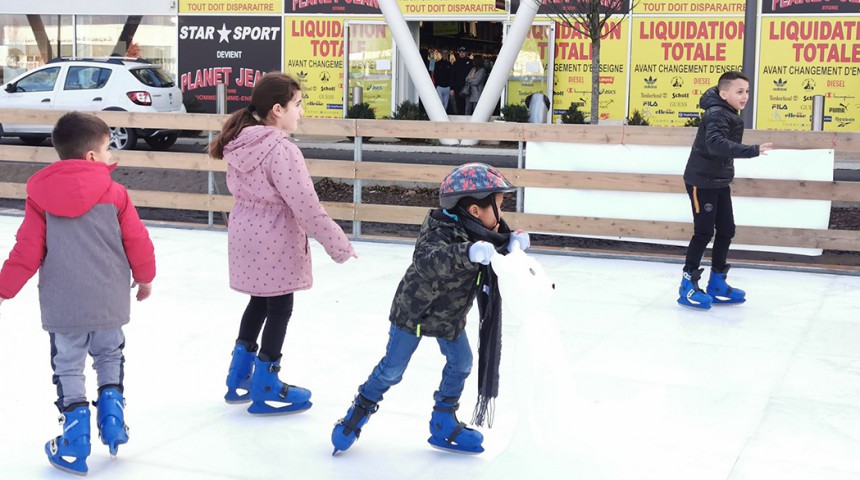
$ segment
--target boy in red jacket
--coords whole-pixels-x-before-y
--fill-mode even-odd
[[[0,302],[14,297],[38,269],[42,327],[50,334],[53,382],[56,386],[63,433],[44,446],[50,463],[62,470],[81,475],[87,472],[86,458],[90,453],[90,412],[85,390],[84,367],[88,353],[92,357],[98,385],[97,424],[102,441],[114,456],[119,445],[127,442],[128,436],[123,413],[123,350],[125,341],[122,326],[129,322],[130,301],[129,286],[138,287],[136,297],[139,302],[149,297],[155,272],[154,247],[125,188],[111,180],[110,173],[115,167],[108,150],[110,135],[108,126],[95,115],[72,112],[61,117],[53,129],[52,142],[61,160],[42,169],[28,180],[24,220],[16,235],[16,243],[0,272]]]

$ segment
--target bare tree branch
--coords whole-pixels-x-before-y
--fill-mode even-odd
[[[531,0],[539,3],[537,12],[545,14],[558,23],[564,24],[577,33],[591,40],[591,76],[592,82],[590,120],[593,125],[598,123],[599,110],[600,80],[599,76],[601,39],[609,36],[615,31],[638,3],[638,0],[563,0],[563,4],[557,0]],[[611,17],[622,17],[616,21],[610,22]]]

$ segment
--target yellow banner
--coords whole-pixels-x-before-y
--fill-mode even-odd
[[[588,116],[591,109],[592,76],[591,71],[592,45],[591,40],[566,25],[558,24],[556,28],[556,53],[554,77],[555,81],[553,100],[554,119],[559,118],[574,102],[580,105],[579,110]],[[600,85],[599,114],[601,120],[623,120],[625,116],[625,104],[627,88],[626,66],[628,49],[628,19],[621,22],[610,19],[606,26],[601,42],[599,80]]]
[[[348,24],[349,32],[349,60],[348,70],[349,78],[346,86],[349,90],[350,99],[349,105],[353,104],[352,95],[355,87],[361,87],[363,102],[369,104],[376,114],[376,119],[392,115],[392,104],[393,42],[389,30],[385,24],[362,24],[352,23]]]
[[[524,104],[527,97],[533,93],[547,94],[547,74],[546,67],[549,55],[549,38],[547,25],[533,25],[530,29],[528,35],[521,48],[508,79],[506,104]]]
[[[477,15],[493,15],[505,14],[504,10],[495,9],[495,0],[397,0],[403,14],[407,16],[414,15],[454,15],[466,17]]]
[[[636,14],[670,14],[674,15],[691,14],[699,15],[720,14],[745,14],[745,0],[639,0],[635,5],[633,11]]]
[[[362,86],[363,101],[375,109],[377,118],[391,115],[392,81],[392,40],[389,29],[384,24],[351,24],[349,82],[344,82],[344,21],[350,19],[315,16],[286,16],[284,20],[284,71],[298,78],[302,84],[305,116],[315,118],[344,118],[343,94],[346,87],[351,95],[351,86]]]
[[[630,84],[630,113],[637,109],[652,126],[682,126],[691,118],[698,117],[701,112],[697,104],[703,92],[715,84],[721,74],[730,70],[742,70],[744,22],[740,19],[713,17],[690,18],[686,17],[634,17]]]
[[[768,54],[761,54],[758,76],[758,87],[756,128],[779,130],[811,130],[810,119],[813,95],[825,96],[824,131],[860,131],[860,24],[856,17],[764,17],[761,24],[761,51]]]
[[[284,17],[284,71],[298,78],[302,84],[304,113],[306,117],[321,118],[342,118],[344,64],[343,31],[343,19],[327,17]]]
[[[224,14],[274,14],[281,15],[283,12],[283,0],[180,0],[179,5],[179,13],[186,13],[209,14],[217,13]]]

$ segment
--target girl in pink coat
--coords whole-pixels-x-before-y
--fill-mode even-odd
[[[223,130],[210,146],[210,157],[227,160],[227,185],[235,200],[228,227],[230,287],[251,297],[242,319],[226,381],[228,389],[225,399],[228,403],[250,402],[249,413],[266,415],[299,412],[311,407],[310,390],[282,383],[279,378],[281,351],[293,306],[293,292],[310,288],[312,284],[312,268],[308,236],[316,238],[335,262],[342,263],[356,255],[347,237],[321,206],[301,151],[288,138],[288,133],[295,131],[303,113],[300,86],[296,80],[281,73],[270,73],[261,77],[254,87],[249,106],[232,114],[223,126]],[[257,340],[263,330],[258,354]],[[283,403],[277,407],[265,402]]]

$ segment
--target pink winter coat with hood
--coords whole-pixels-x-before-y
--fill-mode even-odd
[[[355,253],[347,237],[321,206],[302,154],[298,147],[289,141],[285,132],[274,127],[253,126],[244,128],[237,137],[224,147],[224,159],[228,162],[227,185],[236,202],[229,219],[228,241],[230,285],[234,290],[251,295],[265,297],[282,295],[312,287],[312,266],[308,235],[322,244],[329,256],[337,263],[343,263]]]

